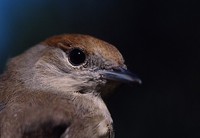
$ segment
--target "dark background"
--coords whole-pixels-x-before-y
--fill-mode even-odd
[[[168,1],[156,0],[152,1],[148,0],[83,0],[62,0],[58,2],[51,0],[20,0],[16,1],[0,0],[0,71],[2,72],[8,59],[16,55],[21,53],[26,49],[34,45],[48,37],[53,35],[65,33],[78,33],[89,34],[104,40],[113,44],[119,49],[124,56],[128,68],[136,73],[143,81],[142,86],[134,85],[122,85],[113,96],[108,99],[107,103],[113,117],[116,134],[116,138],[133,138],[150,137],[154,138],[177,137],[200,137],[200,79],[200,10],[198,0],[174,0]]]

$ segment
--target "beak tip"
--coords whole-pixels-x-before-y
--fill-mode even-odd
[[[142,80],[140,78],[136,78],[134,76],[130,82],[139,84],[140,86],[142,84]]]
[[[137,81],[140,86],[142,84],[142,80],[140,79],[137,80]]]

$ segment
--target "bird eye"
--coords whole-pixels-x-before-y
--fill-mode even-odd
[[[69,54],[69,60],[72,65],[77,66],[82,64],[82,62],[83,64],[86,58],[86,55],[85,54],[82,50],[78,49],[74,49],[70,51]]]

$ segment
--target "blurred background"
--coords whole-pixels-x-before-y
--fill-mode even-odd
[[[171,0],[167,1],[157,0],[152,1],[146,0],[84,0],[62,0],[58,1],[52,0],[20,0],[16,1],[0,0],[0,72],[2,73],[9,58],[13,57],[41,41],[53,35],[65,33],[79,33],[92,35],[108,42],[116,46],[121,52],[126,60],[127,67],[136,73],[143,81],[143,85],[123,85],[118,89],[116,93],[106,100],[109,109],[114,120],[114,126],[116,134],[116,138],[143,138],[192,137],[200,137],[200,39],[200,10],[198,0]]]

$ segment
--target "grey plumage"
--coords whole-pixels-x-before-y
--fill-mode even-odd
[[[101,97],[108,94],[118,83],[112,80],[111,81],[107,80],[104,72],[108,70],[113,72],[113,69],[118,67],[127,69],[121,55],[116,48],[109,44],[89,36],[79,35],[62,35],[51,38],[35,46],[24,53],[12,59],[8,64],[7,70],[4,73],[0,78],[0,133],[1,138],[41,137],[83,138],[98,138],[102,137],[109,138],[114,137],[112,124],[113,122],[110,114],[106,106]],[[86,58],[82,64],[78,65],[73,65],[69,60],[70,51],[75,48],[81,49],[85,52]],[[111,58],[108,55],[109,51],[105,51],[105,49],[112,50],[115,55]],[[132,81],[139,81],[136,77],[136,79],[132,78]]]

